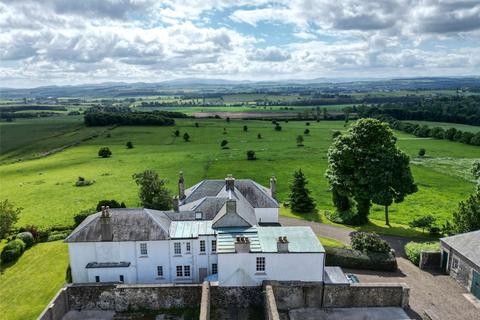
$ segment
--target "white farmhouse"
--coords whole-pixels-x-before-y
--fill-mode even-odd
[[[143,208],[139,209],[112,209],[106,208],[84,220],[65,241],[69,244],[70,263],[73,283],[102,282],[148,283],[192,283],[201,282],[207,277],[211,280],[218,280],[220,286],[248,286],[259,285],[264,280],[274,280],[323,281],[325,251],[310,227],[281,227],[278,222],[279,206],[275,198],[276,180],[272,177],[270,190],[251,180],[236,180],[230,176],[223,180],[205,180],[185,190],[183,174],[179,174],[179,197],[173,198],[173,211],[160,211]]]

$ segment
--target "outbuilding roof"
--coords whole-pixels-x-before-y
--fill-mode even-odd
[[[452,248],[466,258],[476,265],[480,267],[480,230],[476,231],[465,233],[443,238],[440,239],[441,242]]]
[[[204,221],[198,220],[200,221],[173,221],[170,225],[170,235],[171,239],[175,239],[196,238],[202,235],[214,235],[215,231],[212,228],[212,221]]]

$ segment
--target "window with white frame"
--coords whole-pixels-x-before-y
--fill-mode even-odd
[[[266,264],[265,257],[257,257],[256,260],[256,271],[259,272],[265,272],[265,266]]]
[[[218,267],[217,263],[213,263],[212,266],[212,274],[217,274],[218,272]]]
[[[206,251],[206,247],[205,240],[200,240],[200,251],[201,253],[205,253]]]
[[[191,251],[191,244],[192,243],[188,242],[186,244],[186,253],[190,253]]]
[[[184,266],[184,277],[185,277],[189,278],[191,276],[190,267],[191,266]]]
[[[181,243],[179,242],[175,242],[174,245],[174,254],[176,255],[180,255],[181,253]]]
[[[216,253],[217,242],[216,240],[212,240],[211,243],[211,251],[212,253]]]
[[[179,277],[183,277],[183,270],[182,266],[176,266],[176,274],[177,278]]]
[[[458,268],[459,262],[458,258],[455,258],[455,256],[452,260],[452,270],[457,270]]]
[[[146,256],[148,254],[147,247],[147,243],[140,243],[140,253],[142,256]]]
[[[157,266],[157,277],[163,277],[163,266]]]

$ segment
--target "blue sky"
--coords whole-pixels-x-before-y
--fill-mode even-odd
[[[263,80],[324,78],[380,78],[422,76],[463,76],[480,74],[480,0],[384,0],[378,1],[356,0],[282,0],[278,1],[224,0],[103,0],[0,0],[0,86],[23,87],[57,84],[95,83],[108,81],[153,82],[186,77]]]

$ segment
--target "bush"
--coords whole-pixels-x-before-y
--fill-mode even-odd
[[[6,263],[14,261],[18,259],[23,253],[26,247],[25,243],[21,240],[20,239],[16,239],[7,243],[7,244],[3,249],[0,256],[2,261],[2,263]]]
[[[19,232],[27,232],[31,233],[33,237],[35,242],[38,242],[39,235],[39,231],[37,226],[33,225],[29,225],[19,228]]]
[[[74,225],[73,227],[75,228],[83,222],[89,215],[93,214],[93,213],[95,209],[92,208],[92,209],[85,210],[78,213],[74,216]]]
[[[255,151],[251,150],[249,150],[249,152],[248,150],[246,154],[247,156],[247,160],[256,160],[256,158]]]
[[[247,132],[248,130],[248,128],[245,124],[243,127],[243,131]]]
[[[438,242],[428,242],[422,243],[414,242],[410,242],[405,245],[405,251],[408,259],[413,263],[418,266],[420,261],[420,256],[422,251],[437,251],[440,249],[439,244]]]
[[[183,138],[185,142],[189,142],[190,138],[189,134],[185,132],[183,136]]]
[[[227,140],[223,140],[221,143],[221,148],[224,149],[228,149],[227,145],[228,143],[228,141]]]
[[[48,236],[47,241],[48,242],[54,241],[61,240],[65,239],[71,232],[72,231],[64,231],[60,232],[56,231],[58,232],[53,232]]]
[[[106,158],[110,157],[112,154],[112,153],[108,147],[103,147],[99,149],[98,154],[99,157]]]
[[[305,135],[309,135],[310,131],[309,129],[305,129],[304,132]]]
[[[276,132],[277,131],[281,131],[282,129],[282,127],[277,123],[275,127]]]
[[[343,268],[362,269],[371,270],[394,271],[397,269],[397,262],[395,256],[390,253],[381,253],[375,252],[365,253],[360,251],[343,248],[336,248],[325,246],[326,256],[325,266],[339,266]]]
[[[423,157],[424,157],[426,153],[426,149],[425,148],[421,148],[418,153],[418,156]]]
[[[78,179],[75,184],[75,186],[79,187],[83,186],[87,186],[91,185],[95,183],[95,180],[87,180],[83,177],[78,177]]]
[[[27,248],[31,247],[34,243],[34,239],[33,235],[29,232],[21,232],[16,235],[16,239],[22,240],[25,244],[26,248]]]
[[[130,141],[129,140],[126,144],[126,146],[128,149],[132,149],[133,147],[133,143]]]
[[[199,123],[197,122],[195,122],[195,127],[199,127]]]
[[[126,208],[126,206],[124,202],[120,203],[118,201],[111,199],[113,200],[102,200],[97,203],[96,210],[97,212],[101,211],[101,207],[104,206],[108,206],[111,208]],[[92,209],[91,211],[93,211]]]
[[[434,216],[430,215],[428,215],[412,220],[409,224],[409,226],[413,228],[421,228],[423,233],[426,230],[424,229],[430,230],[432,229],[434,222],[435,224],[436,219]]]
[[[384,240],[379,237],[376,233],[362,232],[354,232],[351,236],[351,245],[353,249],[367,253],[373,252],[378,253],[385,253],[385,254],[389,253],[391,249],[389,244]]]
[[[258,139],[262,139],[262,136],[259,132],[257,136]]]

